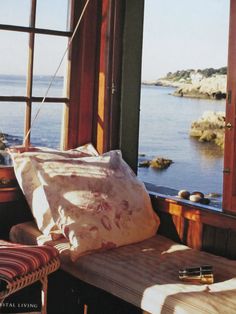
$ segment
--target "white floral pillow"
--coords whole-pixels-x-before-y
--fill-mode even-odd
[[[45,160],[40,159],[36,156],[30,157],[32,163],[37,171],[53,216],[55,222],[69,240],[71,244],[71,257],[73,261],[82,255],[93,251],[116,247],[141,241],[153,236],[156,232],[159,225],[159,219],[153,211],[149,196],[143,184],[137,178],[129,167],[124,161],[118,151],[113,151],[101,156],[92,157]]]
[[[54,238],[58,236],[58,228],[53,220],[51,212],[46,195],[40,180],[38,176],[38,171],[31,162],[31,158],[35,157],[42,162],[48,160],[61,159],[65,159],[71,157],[98,156],[98,154],[94,147],[90,143],[72,150],[64,151],[60,151],[42,147],[40,148],[31,148],[26,151],[20,147],[16,147],[11,150],[11,154],[13,161],[15,173],[16,177],[30,207],[38,227],[41,232],[46,235],[50,233],[54,233]]]

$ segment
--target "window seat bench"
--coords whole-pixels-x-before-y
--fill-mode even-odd
[[[64,240],[53,241],[43,236],[32,221],[13,226],[10,233],[10,237],[12,241],[28,244],[48,244],[53,246],[59,250],[62,270],[88,284],[101,289],[149,313],[189,313],[193,314],[208,313],[236,313],[236,262],[225,258],[216,256],[205,252],[192,249],[184,245],[176,243],[169,239],[160,235],[139,243],[126,246],[115,249],[80,257],[76,263],[71,262],[69,256],[69,244]],[[184,267],[205,265],[206,264],[212,265],[214,274],[215,283],[211,284],[195,284],[180,281],[178,277],[178,270]]]

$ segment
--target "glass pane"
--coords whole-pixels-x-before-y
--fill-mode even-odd
[[[60,148],[61,123],[62,125],[62,114],[63,104],[53,103],[43,103],[45,104],[34,103],[32,107],[32,122],[40,107],[41,108],[36,120],[35,121],[32,126],[31,135],[31,143],[35,146],[43,146],[55,148]]]
[[[1,49],[0,66],[0,95],[25,96],[26,92],[26,82],[25,75],[27,72],[27,63],[28,41],[28,34],[21,33],[17,33],[5,31],[1,31],[0,34]]]
[[[31,6],[31,0],[6,0],[8,1],[1,0],[0,3],[0,23],[2,24],[6,24],[24,26],[29,26],[29,21]]]
[[[33,96],[40,96],[44,97],[52,78],[54,75],[57,68],[60,63],[62,57],[67,46],[67,38],[63,38],[54,36],[36,35],[35,42],[35,48],[34,69],[33,92]],[[65,56],[64,60],[50,89],[48,96],[52,96],[57,97],[63,96],[63,79],[65,71],[65,67],[67,56]]]
[[[68,0],[56,0],[52,1],[44,0],[38,0],[37,3],[37,12],[36,27],[57,30],[61,30],[66,31],[67,29],[67,20],[68,4]]]
[[[4,102],[0,102],[0,113],[1,111],[0,120],[0,133],[4,134],[7,141],[7,146],[17,145],[21,145],[23,142],[24,126],[25,104],[26,103],[16,103]]]

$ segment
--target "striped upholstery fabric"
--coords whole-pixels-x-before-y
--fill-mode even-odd
[[[203,314],[208,313],[213,314],[226,313],[231,314],[236,312],[236,261],[229,260],[225,258],[191,249],[186,246],[176,243],[164,237],[157,235],[157,236],[136,244],[129,245],[100,253],[95,253],[86,256],[82,256],[76,263],[72,263],[69,259],[68,248],[66,250],[66,243],[55,242],[49,241],[50,245],[61,248],[61,268],[81,280],[104,290],[150,313],[157,314],[177,314]],[[178,279],[178,270],[184,267],[208,264],[212,265],[215,279],[215,284],[196,284],[183,282]],[[36,243],[38,239],[42,240],[40,233],[31,223],[17,225],[12,229],[11,234],[13,240],[23,239],[29,243]]]
[[[56,249],[52,247],[44,245],[45,246],[30,246],[18,244],[11,243],[6,241],[0,240],[0,280],[3,280],[9,283],[22,276],[24,276],[37,270],[46,265],[53,259],[59,255]]]

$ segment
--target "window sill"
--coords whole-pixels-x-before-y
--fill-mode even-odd
[[[185,218],[191,221],[198,222],[202,224],[205,224],[219,228],[228,229],[236,229],[236,216],[229,214],[225,212],[220,208],[215,207],[198,203],[194,203],[190,201],[179,198],[176,195],[176,191],[170,188],[158,187],[152,184],[144,183],[151,197],[154,207],[157,212],[164,212],[174,216]],[[169,194],[163,194],[164,191]]]

